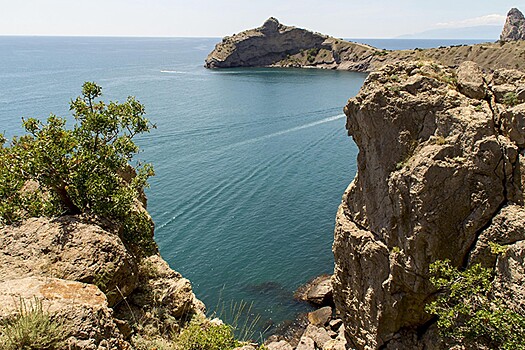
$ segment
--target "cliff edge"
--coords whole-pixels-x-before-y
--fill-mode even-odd
[[[356,349],[445,349],[436,336],[434,319],[423,310],[436,291],[429,281],[429,265],[436,260],[449,259],[455,267],[467,267],[477,261],[495,271],[497,290],[512,308],[525,306],[523,263],[525,252],[525,213],[523,193],[525,181],[525,74],[516,70],[498,70],[487,76],[474,62],[464,62],[456,71],[436,64],[408,63],[387,65],[378,71],[370,74],[358,95],[350,100],[345,108],[348,132],[359,148],[357,175],[346,191],[337,214],[333,250],[336,264],[333,282],[335,305],[344,318],[347,339]],[[505,255],[495,256],[490,253],[489,241],[508,247]]]

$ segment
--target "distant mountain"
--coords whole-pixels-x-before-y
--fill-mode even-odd
[[[502,29],[502,27],[498,25],[484,25],[482,26],[456,28],[449,28],[435,29],[417,33],[403,35],[396,38],[411,39],[485,39],[489,41],[494,41],[498,40]]]

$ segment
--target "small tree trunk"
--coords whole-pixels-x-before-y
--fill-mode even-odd
[[[62,203],[66,208],[68,214],[73,214],[71,215],[79,214],[82,212],[81,211],[73,202],[68,194],[66,188],[65,190],[65,186],[61,186],[59,187],[54,187],[55,192],[58,194]]]

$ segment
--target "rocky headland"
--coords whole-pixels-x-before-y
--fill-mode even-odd
[[[281,67],[335,69],[362,72],[372,72],[387,64],[416,61],[433,61],[448,66],[457,66],[464,61],[473,61],[485,70],[504,69],[514,69],[525,70],[525,43],[522,39],[525,32],[523,16],[519,10],[513,8],[509,13],[506,25],[500,42],[427,49],[401,50],[392,51],[379,49],[368,45],[352,42],[279,23],[275,18],[268,19],[261,27],[249,30],[224,38],[206,58],[205,68],[259,67]]]

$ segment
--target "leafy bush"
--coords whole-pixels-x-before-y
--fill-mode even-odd
[[[145,117],[144,106],[133,97],[129,97],[124,103],[111,102],[107,104],[97,99],[102,95],[101,87],[91,82],[86,82],[82,88],[82,95],[71,102],[70,106],[75,122],[72,128],[66,128],[66,119],[51,115],[45,123],[33,118],[22,121],[27,134],[9,142],[0,134],[0,224],[11,224],[29,216],[53,215],[87,213],[115,221],[122,226],[125,238],[145,243],[150,237],[143,237],[148,218],[134,209],[134,203],[147,185],[147,179],[154,174],[152,166],[147,164],[131,167],[129,163],[140,150],[133,140],[136,135],[150,131],[154,126]],[[35,184],[30,191],[26,188],[29,182]]]
[[[525,337],[525,316],[506,308],[502,301],[493,294],[492,270],[484,268],[479,264],[474,265],[464,271],[460,271],[451,265],[449,260],[437,261],[430,266],[431,282],[439,291],[437,298],[426,307],[426,311],[438,317],[437,324],[441,334],[450,342],[473,345],[478,347],[485,346],[491,349],[503,349],[508,350],[525,349],[523,341]]]
[[[43,310],[42,302],[35,298],[34,302],[27,303],[21,298],[18,313],[15,317],[14,317],[3,324],[0,329],[0,350],[51,350],[56,349],[64,345],[65,339],[65,330],[62,320],[52,319],[48,313]]]

